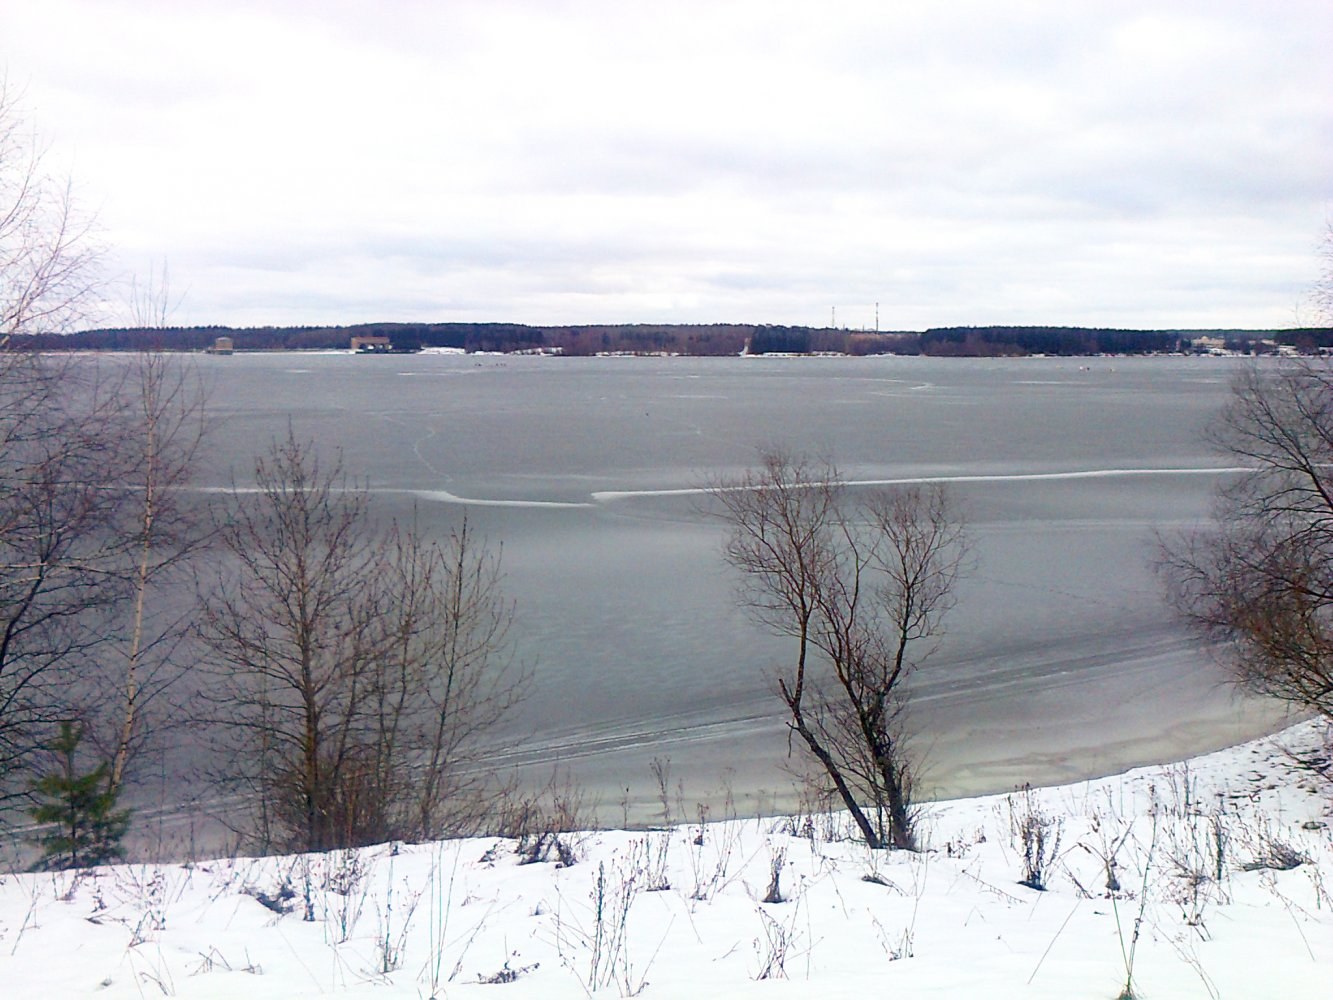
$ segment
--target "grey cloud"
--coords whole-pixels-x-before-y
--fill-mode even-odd
[[[176,5],[116,7],[140,31],[171,25],[171,48],[160,60],[144,58],[131,37],[114,53],[27,10],[22,46],[79,118],[58,123],[77,143],[112,236],[123,235],[134,252],[166,254],[204,322],[274,310],[323,322],[375,318],[662,319],[824,322],[832,305],[871,310],[878,299],[899,325],[1005,321],[1167,324],[1285,316],[1310,270],[1301,260],[1323,227],[1333,173],[1333,63],[1323,50],[1333,31],[1333,7],[1299,0],[1274,8],[1236,2],[1017,3],[673,4],[648,8],[603,0],[418,2]],[[261,30],[266,51],[290,54],[253,67],[226,46]],[[104,17],[102,5],[50,0],[54,10]],[[58,42],[69,46],[57,59],[40,55]]]

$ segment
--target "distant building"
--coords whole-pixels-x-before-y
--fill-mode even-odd
[[[206,349],[208,353],[218,355],[232,355],[234,352],[234,346],[232,338],[224,336],[217,337],[212,346]]]
[[[354,336],[349,343],[352,351],[360,353],[386,353],[392,350],[391,338],[383,336],[366,336],[362,337]]]

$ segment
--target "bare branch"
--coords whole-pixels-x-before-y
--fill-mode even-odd
[[[92,222],[81,215],[75,203],[70,182],[50,179],[43,171],[42,152],[33,134],[25,127],[18,103],[4,80],[0,78],[0,341],[16,334],[65,331],[88,315],[101,285],[97,267],[102,252],[92,238]]]

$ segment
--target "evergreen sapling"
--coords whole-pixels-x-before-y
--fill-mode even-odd
[[[83,735],[81,726],[67,721],[61,723],[59,735],[48,747],[56,758],[56,766],[31,786],[38,803],[29,811],[32,818],[46,829],[35,839],[44,852],[32,870],[57,870],[87,867],[117,860],[122,857],[122,840],[129,826],[130,810],[116,810],[117,791],[107,788],[108,766],[104,763],[91,771],[80,773],[76,764],[77,750]]]

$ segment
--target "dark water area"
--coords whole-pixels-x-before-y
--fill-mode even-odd
[[[948,481],[966,513],[976,545],[977,568],[964,584],[942,648],[914,679],[911,718],[926,765],[922,787],[937,796],[1007,790],[1019,784],[1073,780],[1219,747],[1271,730],[1281,719],[1273,705],[1236,697],[1210,656],[1170,618],[1151,570],[1155,533],[1177,531],[1208,518],[1210,497],[1226,462],[1201,443],[1200,430],[1224,402],[1234,362],[1226,359],[576,358],[421,355],[278,354],[199,358],[215,428],[199,486],[248,485],[254,456],[290,426],[370,486],[376,517],[416,517],[425,530],[445,533],[464,516],[502,550],[509,589],[518,602],[518,652],[536,665],[531,697],[495,734],[495,757],[540,780],[558,767],[600,800],[603,821],[619,821],[627,788],[632,817],[647,818],[655,793],[649,762],[667,757],[688,801],[705,800],[729,781],[742,813],[792,804],[785,732],[769,678],[789,647],[750,624],[733,599],[735,580],[721,559],[722,527],[701,510],[700,486],[752,464],[762,446],[831,455],[852,482]]]

